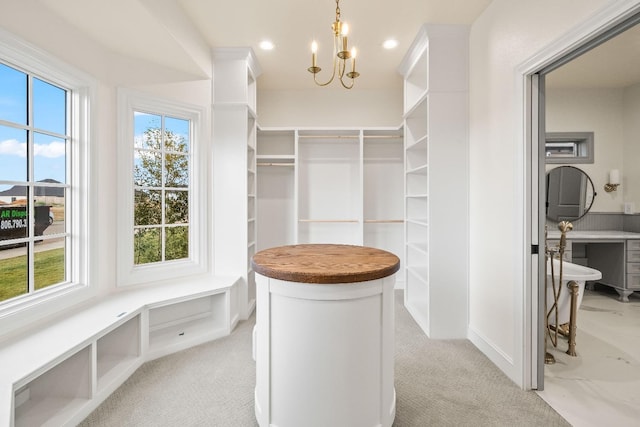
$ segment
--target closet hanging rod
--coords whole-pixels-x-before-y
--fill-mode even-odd
[[[295,164],[294,163],[280,162],[259,162],[258,161],[257,166],[295,166]]]
[[[403,138],[403,135],[364,135],[364,138],[367,139],[399,139]]]
[[[384,220],[364,220],[365,223],[404,223],[404,220],[400,219],[390,219],[386,220],[382,219]]]

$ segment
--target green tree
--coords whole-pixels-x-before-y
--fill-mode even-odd
[[[141,264],[162,261],[162,240],[164,235],[164,260],[180,259],[188,257],[189,186],[189,158],[188,145],[183,136],[157,127],[150,127],[145,130],[140,141],[136,145],[133,180],[135,188],[134,197],[134,263]]]

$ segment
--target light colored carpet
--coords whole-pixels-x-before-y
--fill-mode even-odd
[[[533,392],[522,391],[467,340],[432,340],[426,337],[402,305],[402,291],[396,291],[396,338],[395,385],[397,396],[397,411],[393,427],[451,426],[570,426],[567,422]],[[84,427],[93,426],[188,426],[253,427],[257,425],[254,414],[255,364],[251,357],[251,332],[256,319],[254,315],[247,321],[240,323],[230,336],[146,363],[139,369],[80,425]]]

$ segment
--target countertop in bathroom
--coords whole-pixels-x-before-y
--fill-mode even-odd
[[[568,232],[566,236],[568,240],[605,240],[609,239],[614,240],[640,239],[640,233],[615,230],[573,230]],[[560,230],[549,230],[547,234],[547,239],[560,239]]]

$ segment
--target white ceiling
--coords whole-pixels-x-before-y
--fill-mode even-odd
[[[336,0],[37,0],[55,13],[112,52],[162,65],[191,75],[205,77],[211,72],[207,56],[212,47],[252,47],[262,70],[258,82],[260,89],[313,89],[312,76],[306,70],[310,65],[310,43],[315,38],[319,44],[318,65],[324,69],[319,78],[325,80],[330,69],[331,25],[335,18]],[[356,83],[356,89],[401,88],[401,78],[396,69],[423,23],[471,24],[490,4],[492,0],[340,0],[341,20],[350,24],[350,44],[358,48],[358,70],[361,74]],[[623,87],[640,81],[640,29],[633,29],[602,45],[550,74],[547,79],[547,87]],[[382,41],[394,37],[400,44],[392,51],[382,49]],[[273,51],[262,51],[258,44],[266,38],[276,44]]]
[[[315,38],[319,44],[318,65],[324,69],[319,78],[324,80],[324,73],[330,70],[330,54],[332,38],[331,25],[335,18],[335,0],[97,0],[39,0],[46,6],[86,34],[112,51],[128,56],[140,58],[195,74],[202,74],[198,59],[189,54],[190,50],[182,41],[190,38],[174,33],[187,27],[195,29],[210,47],[252,47],[263,70],[258,82],[261,89],[306,89],[314,87],[311,74],[306,70],[311,64],[310,43]],[[356,83],[357,88],[401,88],[401,77],[396,70],[404,55],[423,23],[471,24],[492,0],[340,0],[341,20],[350,26],[350,44],[358,48],[357,68],[361,74]],[[400,45],[393,51],[384,50],[381,44],[388,37],[396,38]],[[260,50],[258,44],[265,38],[275,43],[275,49],[268,52]],[[167,15],[166,10],[177,7],[176,13]],[[184,17],[191,22],[182,22]]]

